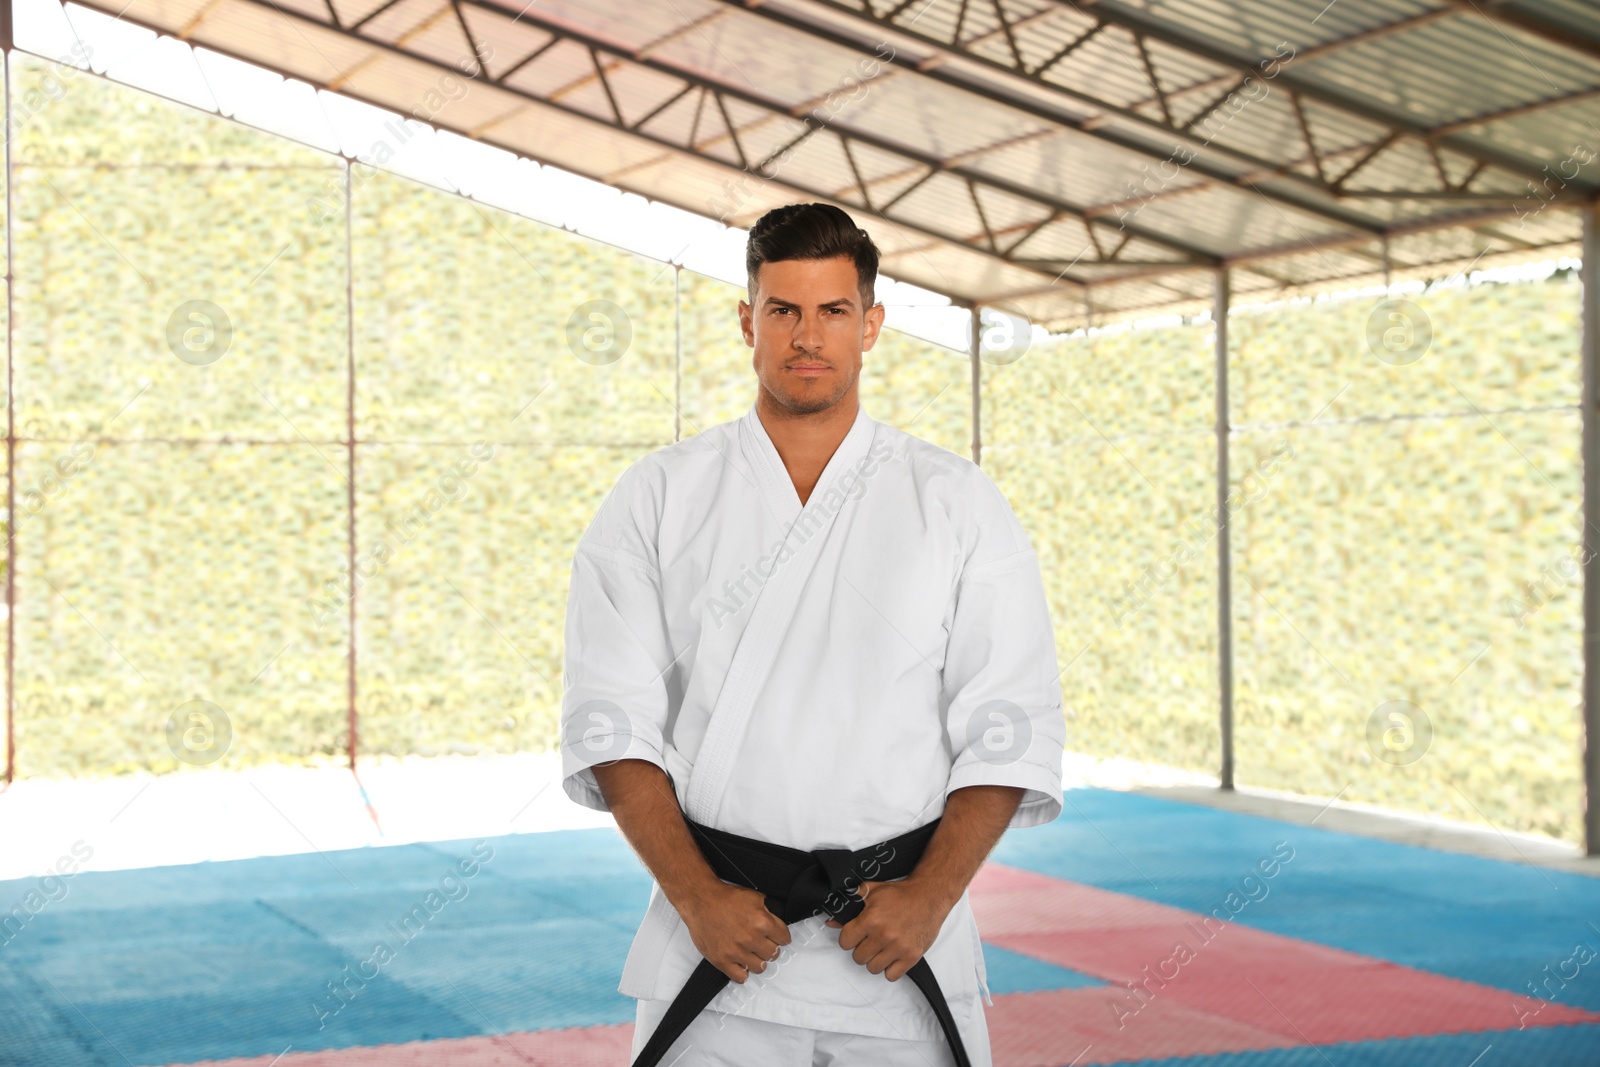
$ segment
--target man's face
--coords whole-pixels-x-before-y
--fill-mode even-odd
[[[739,314],[745,341],[754,348],[753,363],[761,388],[782,408],[798,416],[826,410],[854,392],[862,363],[862,353],[874,345],[884,318],[883,306],[863,307],[854,260],[843,256],[824,260],[792,260],[764,263],[757,272],[754,304],[740,301]]]

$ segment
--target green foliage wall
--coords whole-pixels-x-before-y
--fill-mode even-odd
[[[1543,283],[1440,288],[1410,300],[1414,334],[1400,359],[1369,339],[1384,310],[1368,299],[1238,311],[1229,322],[1230,474],[1236,781],[1383,804],[1576,839],[1580,836],[1581,636],[1578,318],[1578,285],[1560,275]],[[1062,339],[1008,366],[984,368],[984,461],[1036,539],[1055,616],[1071,748],[1107,756],[1133,756],[1215,774],[1219,761],[1214,333],[1204,324]]]
[[[1372,300],[1332,303],[1234,317],[1231,391],[1236,400],[1236,455],[1285,450],[1260,496],[1234,517],[1238,775],[1241,782],[1381,803],[1578,840],[1581,836],[1581,553],[1579,285],[1561,275],[1543,283],[1445,288],[1411,298],[1412,348],[1398,357],[1368,340],[1388,319]]]
[[[234,733],[221,765],[334,757],[342,750],[348,633],[343,617],[317,628],[303,596],[340,556],[348,535],[343,418],[348,340],[342,234],[312,226],[304,201],[341,172],[335,159],[79,73],[59,80],[13,140],[14,368],[17,453],[15,676],[17,765],[21,774],[77,774],[182,768],[164,730],[173,711],[198,698],[223,707]],[[53,66],[16,54],[13,79],[20,98],[54,72]],[[217,314],[198,321],[179,311],[196,298],[212,302]],[[168,335],[193,343],[192,362],[177,358]]]
[[[1219,750],[1216,673],[1216,573],[1214,540],[1192,529],[1215,498],[1213,359],[1205,327],[1108,333],[1035,347],[1011,364],[983,367],[982,464],[1010,498],[1040,557],[1055,623],[1070,748],[1099,754],[1125,756],[1200,770],[1214,770]],[[1192,558],[1149,592],[1142,592],[1148,567],[1189,545]]]
[[[342,160],[82,74],[30,115],[13,142],[17,604],[15,672],[18,770],[29,776],[182,769],[165,728],[175,709],[204,698],[225,711],[234,736],[215,766],[344,759],[353,658],[362,752],[391,754],[539,750],[555,745],[567,569],[575,542],[615,477],[640,455],[748,411],[754,382],[735,314],[743,290],[364,167],[354,167],[346,217]],[[1548,283],[1448,289],[1413,298],[1429,337],[1420,359],[1379,359],[1369,300],[1236,313],[1230,324],[1232,536],[1238,781],[1367,800],[1576,838],[1579,814],[1580,585],[1572,579],[1579,494],[1576,284],[1562,277]],[[1072,749],[1215,771],[1218,741],[1213,334],[1198,324],[1058,340],[982,373],[983,465],[1011,499],[1040,552],[1056,627]],[[870,414],[966,456],[971,448],[970,365],[965,355],[888,330],[865,358],[861,397]],[[1368,729],[1395,708],[1422,709],[1433,734],[1414,761],[1386,762]],[[16,55],[14,89],[37,89],[51,65]]]
[[[556,744],[567,573],[576,540],[622,469],[645,453],[745,413],[755,394],[735,309],[743,290],[362,166],[352,170],[348,218],[341,160],[80,73],[23,127],[16,160],[18,518],[17,761],[24,776],[184,770],[166,729],[175,712],[197,698],[220,707],[233,736],[211,767],[344,759],[353,657],[360,753],[390,755],[548,750]],[[861,395],[870,414],[965,452],[970,435],[965,356],[889,330],[867,362]],[[53,66],[18,54],[14,77],[24,92],[51,74]],[[200,351],[180,360],[173,344],[194,335]],[[194,300],[209,302],[200,321],[176,312]]]

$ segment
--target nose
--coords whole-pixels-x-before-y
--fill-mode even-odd
[[[795,349],[808,355],[814,355],[819,352],[822,345],[822,334],[817,316],[802,313],[794,331],[793,342]]]

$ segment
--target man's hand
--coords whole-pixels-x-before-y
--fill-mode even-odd
[[[791,942],[790,929],[765,906],[765,898],[754,890],[719,881],[684,899],[678,908],[697,951],[733,981],[742,984],[751,973],[762,973],[769,962],[775,960],[781,947]]]
[[[889,981],[896,981],[923,957],[936,939],[954,902],[937,893],[932,887],[909,878],[898,882],[864,882],[856,893],[866,901],[865,909],[854,919],[842,926],[835,920],[828,920],[827,926],[840,929],[839,946],[852,951],[853,959],[874,974],[883,973]]]
[[[620,830],[634,848],[688,928],[696,949],[732,981],[743,984],[750,973],[761,973],[791,939],[789,928],[766,908],[761,893],[721,881],[706,862],[692,836],[664,770],[639,759],[626,759],[593,767],[595,778]]]
[[[949,793],[940,823],[911,876],[896,882],[864,882],[856,892],[867,902],[861,914],[843,926],[831,919],[827,925],[840,929],[839,945],[873,973],[883,973],[893,982],[916,964],[933,944],[945,920],[1000,837],[1024,795],[1022,788],[984,785],[960,788]]]

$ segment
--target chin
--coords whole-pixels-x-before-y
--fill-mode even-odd
[[[802,414],[812,414],[826,410],[836,404],[840,398],[831,396],[806,396],[798,397],[791,394],[785,397],[785,406],[795,413]]]
[[[848,389],[826,389],[820,386],[816,389],[803,391],[785,390],[780,394],[786,407],[797,413],[811,414],[827,410],[841,401]]]
[[[810,379],[809,387],[795,388],[795,383],[780,380],[776,386],[763,382],[769,392],[783,408],[795,414],[808,415],[825,411],[841,402],[849,392],[850,382],[842,380],[837,371],[817,379]]]

